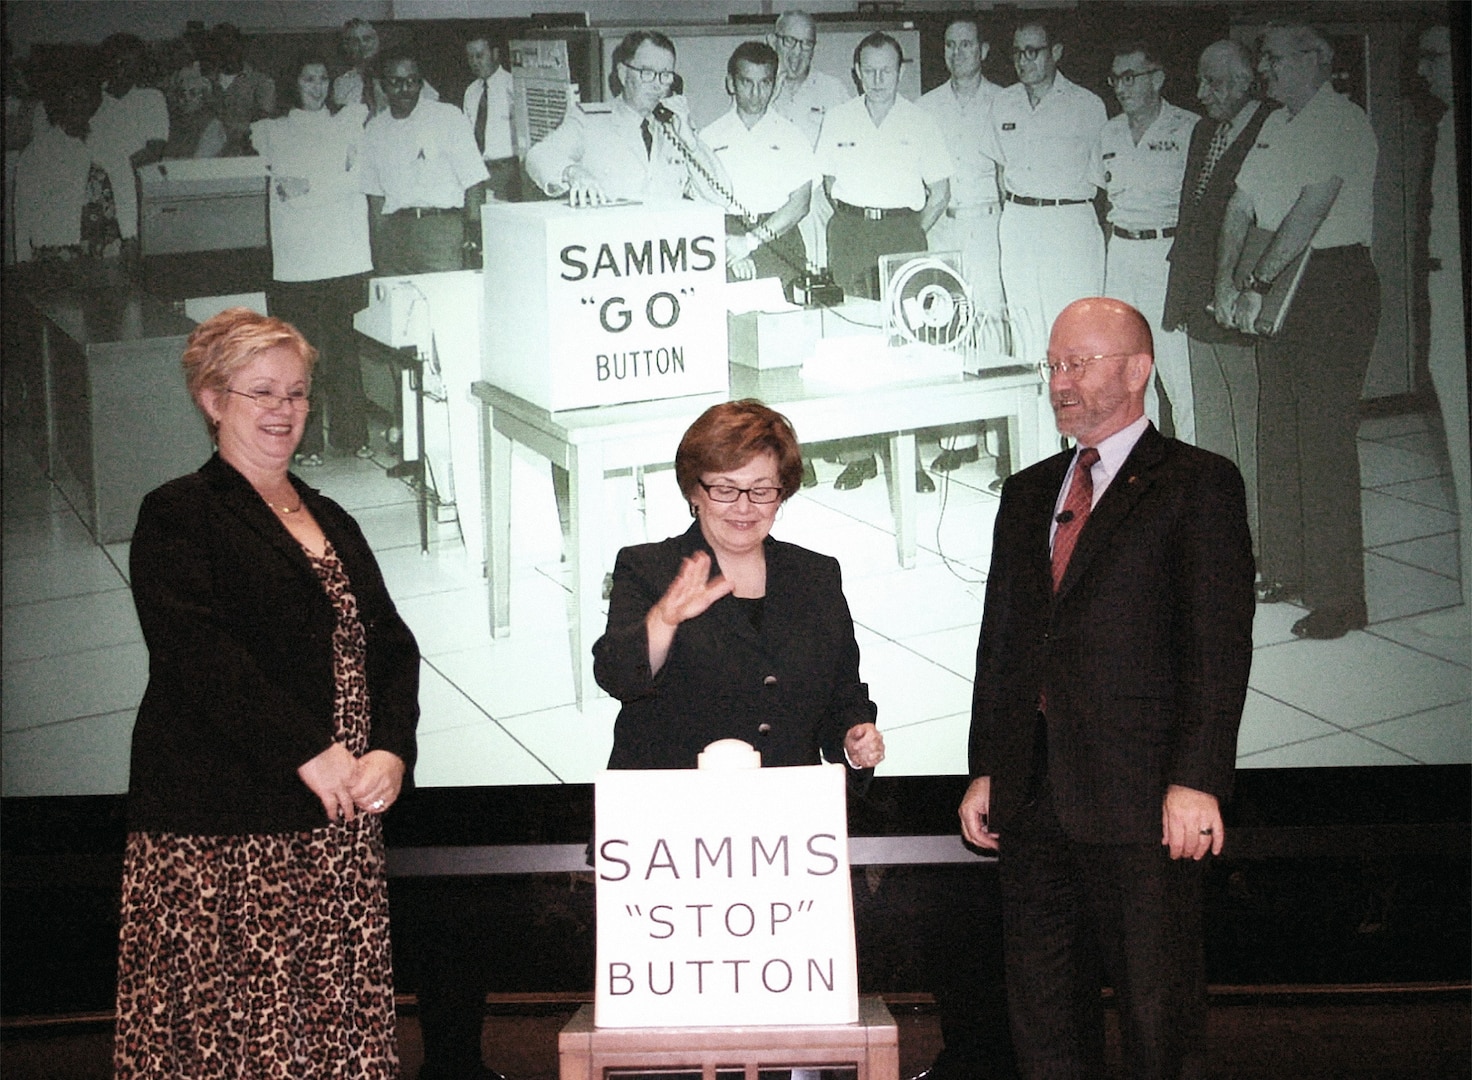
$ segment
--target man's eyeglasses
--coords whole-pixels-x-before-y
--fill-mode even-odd
[[[634,81],[646,84],[657,83],[664,86],[669,86],[673,84],[676,72],[669,70],[660,70],[641,67],[626,62],[622,65],[635,76]]]
[[[783,47],[787,48],[798,49],[805,52],[812,52],[815,48],[816,42],[797,38],[787,35],[778,34],[775,38],[776,42]]]
[[[1272,67],[1276,67],[1293,57],[1316,52],[1318,50],[1301,48],[1280,54],[1265,51],[1261,53],[1260,60]]]
[[[741,495],[745,494],[750,502],[755,505],[771,504],[779,500],[782,488],[778,487],[763,486],[748,488],[741,488],[731,485],[716,484],[710,485],[701,480],[696,481],[712,501],[719,503],[736,503]]]
[[[1118,353],[1065,358],[1048,357],[1039,363],[1039,370],[1043,380],[1049,380],[1056,375],[1071,375],[1082,377],[1090,365],[1098,361],[1124,358],[1134,354]]]
[[[390,89],[401,90],[411,89],[421,85],[423,81],[421,77],[391,77],[386,77],[382,80],[385,87]]]
[[[1028,46],[1014,48],[1010,54],[1014,62],[1025,59],[1029,63],[1036,62],[1041,56],[1050,51],[1051,46]]]
[[[294,390],[285,395],[279,395],[263,390],[244,392],[226,388],[226,392],[251,400],[259,410],[269,410],[283,406],[297,410],[306,410],[309,406],[309,396],[306,390]]]
[[[1106,81],[1113,89],[1131,89],[1137,80],[1145,78],[1163,69],[1157,68],[1149,68],[1143,70],[1112,73],[1106,77]]]

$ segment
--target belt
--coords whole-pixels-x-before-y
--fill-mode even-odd
[[[1176,227],[1169,227],[1158,230],[1153,229],[1139,230],[1131,230],[1116,226],[1111,226],[1113,237],[1129,240],[1153,240],[1159,238],[1170,238],[1175,236],[1177,231]]]
[[[418,219],[429,217],[454,214],[459,215],[464,212],[459,208],[421,207],[404,207],[393,212],[390,216],[397,216],[412,217]]]
[[[880,220],[918,214],[918,211],[906,207],[888,208],[862,207],[846,203],[840,200],[834,200],[835,209],[847,213],[863,217],[868,220]]]
[[[989,202],[971,206],[961,207],[948,206],[944,212],[946,217],[954,219],[964,216],[976,216],[996,214],[1000,207],[999,203]]]
[[[1009,193],[1006,196],[1007,201],[1030,207],[1046,207],[1080,205],[1093,201],[1088,199],[1063,199],[1037,198]]]

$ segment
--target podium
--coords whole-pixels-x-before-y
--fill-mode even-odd
[[[713,1027],[595,1028],[592,1006],[583,1005],[559,1034],[560,1080],[601,1080],[620,1073],[677,1072],[699,1073],[703,1080],[734,1080],[737,1072],[745,1080],[757,1080],[759,1070],[801,1068],[855,1068],[856,1080],[898,1080],[898,1028],[880,997],[861,997],[857,1024]]]

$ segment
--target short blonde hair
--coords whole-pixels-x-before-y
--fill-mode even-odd
[[[302,361],[309,389],[312,370],[319,353],[293,325],[241,306],[225,310],[199,324],[189,336],[181,361],[188,391],[203,415],[212,440],[216,439],[218,427],[204,408],[204,394],[224,394],[235,374],[260,352],[281,346],[293,349]]]

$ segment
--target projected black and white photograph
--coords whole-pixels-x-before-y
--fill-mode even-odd
[[[1465,762],[1472,758],[1465,345],[1450,58],[1434,4],[1325,8],[1312,40],[1264,35],[1269,10],[1083,4],[1019,35],[1011,18],[983,10],[949,28],[940,6],[873,22],[822,4],[781,24],[754,5],[576,4],[254,4],[7,4],[4,795],[120,794],[148,659],[128,583],[129,546],[143,493],[204,463],[211,444],[175,365],[195,322],[234,305],[285,316],[322,352],[294,472],[356,516],[422,653],[418,780],[421,787],[585,783],[608,761],[618,706],[594,681],[592,645],[604,631],[616,552],[685,532],[691,513],[672,466],[681,433],[712,402],[754,396],[790,418],[803,448],[802,484],[774,516],[772,536],[836,558],[890,775],[964,774],[977,644],[1001,483],[1061,446],[1041,365],[1052,320],[1074,298],[1105,294],[1135,305],[1152,323],[1155,359],[1146,410],[1157,429],[1230,458],[1244,475],[1258,576],[1252,673],[1236,751],[1241,768]],[[1252,235],[1270,239],[1314,163],[1250,153],[1279,109],[1277,67],[1304,54],[1320,59],[1312,77],[1342,112],[1302,154],[1345,153],[1351,170],[1309,245],[1309,258],[1250,281]],[[859,150],[825,119],[871,91],[854,46],[876,29],[898,45],[899,63],[878,74],[916,141]],[[1279,313],[1280,336],[1236,329],[1216,278],[1232,193],[1258,191],[1258,217],[1236,229],[1238,285]],[[395,87],[441,109],[417,155],[361,125],[393,107]],[[671,47],[648,86],[618,86],[614,48],[647,25]],[[643,107],[636,91],[665,111],[647,155],[619,141],[618,121]],[[1029,134],[1027,92],[1046,79],[1068,107]],[[1354,314],[1306,329],[1316,296]]]

